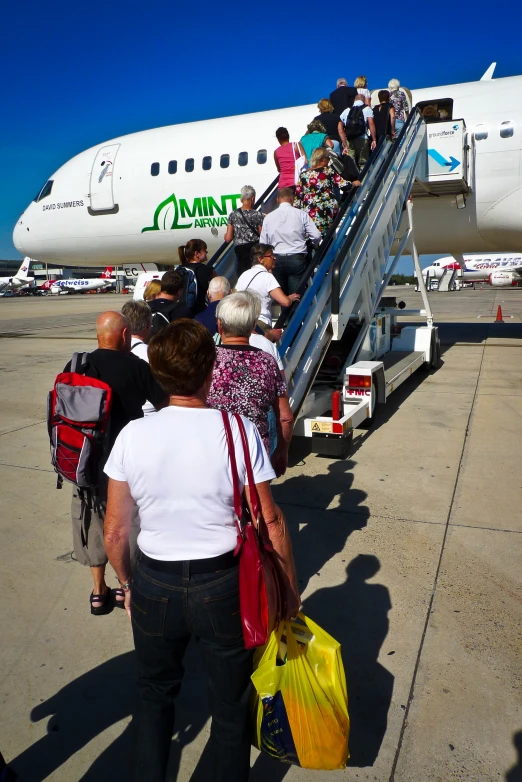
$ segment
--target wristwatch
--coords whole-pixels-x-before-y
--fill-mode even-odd
[[[123,582],[121,582],[118,578],[121,588],[125,591],[129,591],[131,587],[132,581],[132,579],[127,580],[129,581]]]

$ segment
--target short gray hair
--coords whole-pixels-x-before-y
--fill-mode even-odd
[[[397,79],[390,79],[389,83],[388,81],[388,87],[391,92],[398,90],[400,87],[400,81]]]
[[[242,291],[243,295],[247,297],[251,303],[254,309],[255,321],[259,319],[261,313],[262,305],[261,296],[257,292],[245,290],[246,291]]]
[[[339,78],[337,81],[337,87],[344,86],[348,86],[347,79],[343,78]]]
[[[229,294],[231,289],[230,283],[226,277],[222,276],[215,276],[210,282],[208,288],[208,293],[210,297],[217,294],[222,294],[225,296]]]
[[[216,316],[221,322],[222,329],[225,336],[250,337],[256,321],[254,305],[249,296],[242,292],[238,292],[222,299],[219,303],[216,312]]]
[[[246,185],[241,188],[241,201],[256,199],[255,198],[256,193],[255,190],[252,186]]]
[[[152,312],[149,306],[145,301],[138,300],[129,301],[124,304],[121,311],[123,316],[126,317],[129,322],[132,334],[140,333],[151,325]]]

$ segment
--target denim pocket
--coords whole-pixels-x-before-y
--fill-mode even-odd
[[[150,636],[163,636],[165,619],[168,603],[168,598],[156,598],[143,595],[133,584],[131,594],[131,618],[134,625],[144,634]]]
[[[238,639],[242,637],[242,626],[240,613],[239,594],[239,586],[237,580],[234,585],[233,583],[223,585],[227,591],[223,594],[215,594],[205,597],[203,602],[214,632],[216,638]]]

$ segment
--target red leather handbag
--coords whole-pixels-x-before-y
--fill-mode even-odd
[[[234,414],[241,435],[253,516],[241,493],[236,460],[234,443],[228,414],[221,410],[227,440],[232,474],[234,495],[234,506],[238,536],[235,554],[239,556],[239,582],[240,610],[245,648],[249,649],[264,645],[275,626],[283,616],[284,608],[284,600],[275,555],[261,511],[259,499],[255,485],[247,437],[243,423],[239,415]]]

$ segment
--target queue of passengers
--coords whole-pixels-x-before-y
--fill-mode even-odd
[[[300,298],[296,290],[306,266],[308,241],[317,247],[339,209],[338,191],[359,186],[358,174],[344,178],[331,161],[336,148],[362,166],[376,140],[381,120],[374,121],[365,78],[360,77],[352,89],[341,79],[329,100],[320,100],[319,113],[299,142],[292,145],[284,127],[276,131],[281,150],[274,155],[280,172],[278,208],[266,217],[254,210],[255,192],[249,185],[241,189],[241,206],[229,216],[227,238],[235,242],[238,265],[236,291],[207,264],[207,243],[195,238],[180,249],[180,266],[148,284],[143,301],[128,301],[120,312],[103,312],[96,321],[98,348],[88,355],[81,373],[109,385],[113,396],[100,479],[92,488],[73,491],[72,513],[74,550],[77,561],[90,568],[93,582],[89,608],[94,616],[106,615],[115,607],[125,608],[131,620],[137,660],[138,690],[133,719],[133,781],[165,782],[174,723],[174,704],[183,676],[182,660],[192,635],[201,641],[212,698],[210,746],[214,776],[220,782],[247,782],[250,766],[250,739],[247,723],[254,652],[244,648],[240,611],[233,482],[223,416],[229,417],[240,488],[250,504],[244,443],[249,456],[268,536],[276,554],[286,605],[283,619],[295,618],[300,600],[290,538],[283,513],[274,502],[269,482],[286,472],[293,422],[282,364],[274,342],[282,335],[272,327],[272,303],[287,307]],[[379,98],[392,136],[406,116],[395,106],[392,92]],[[105,578],[108,560],[116,573],[119,587],[112,591]],[[356,114],[364,133],[352,138],[345,133]],[[240,416],[246,435],[245,445],[234,413]]]

